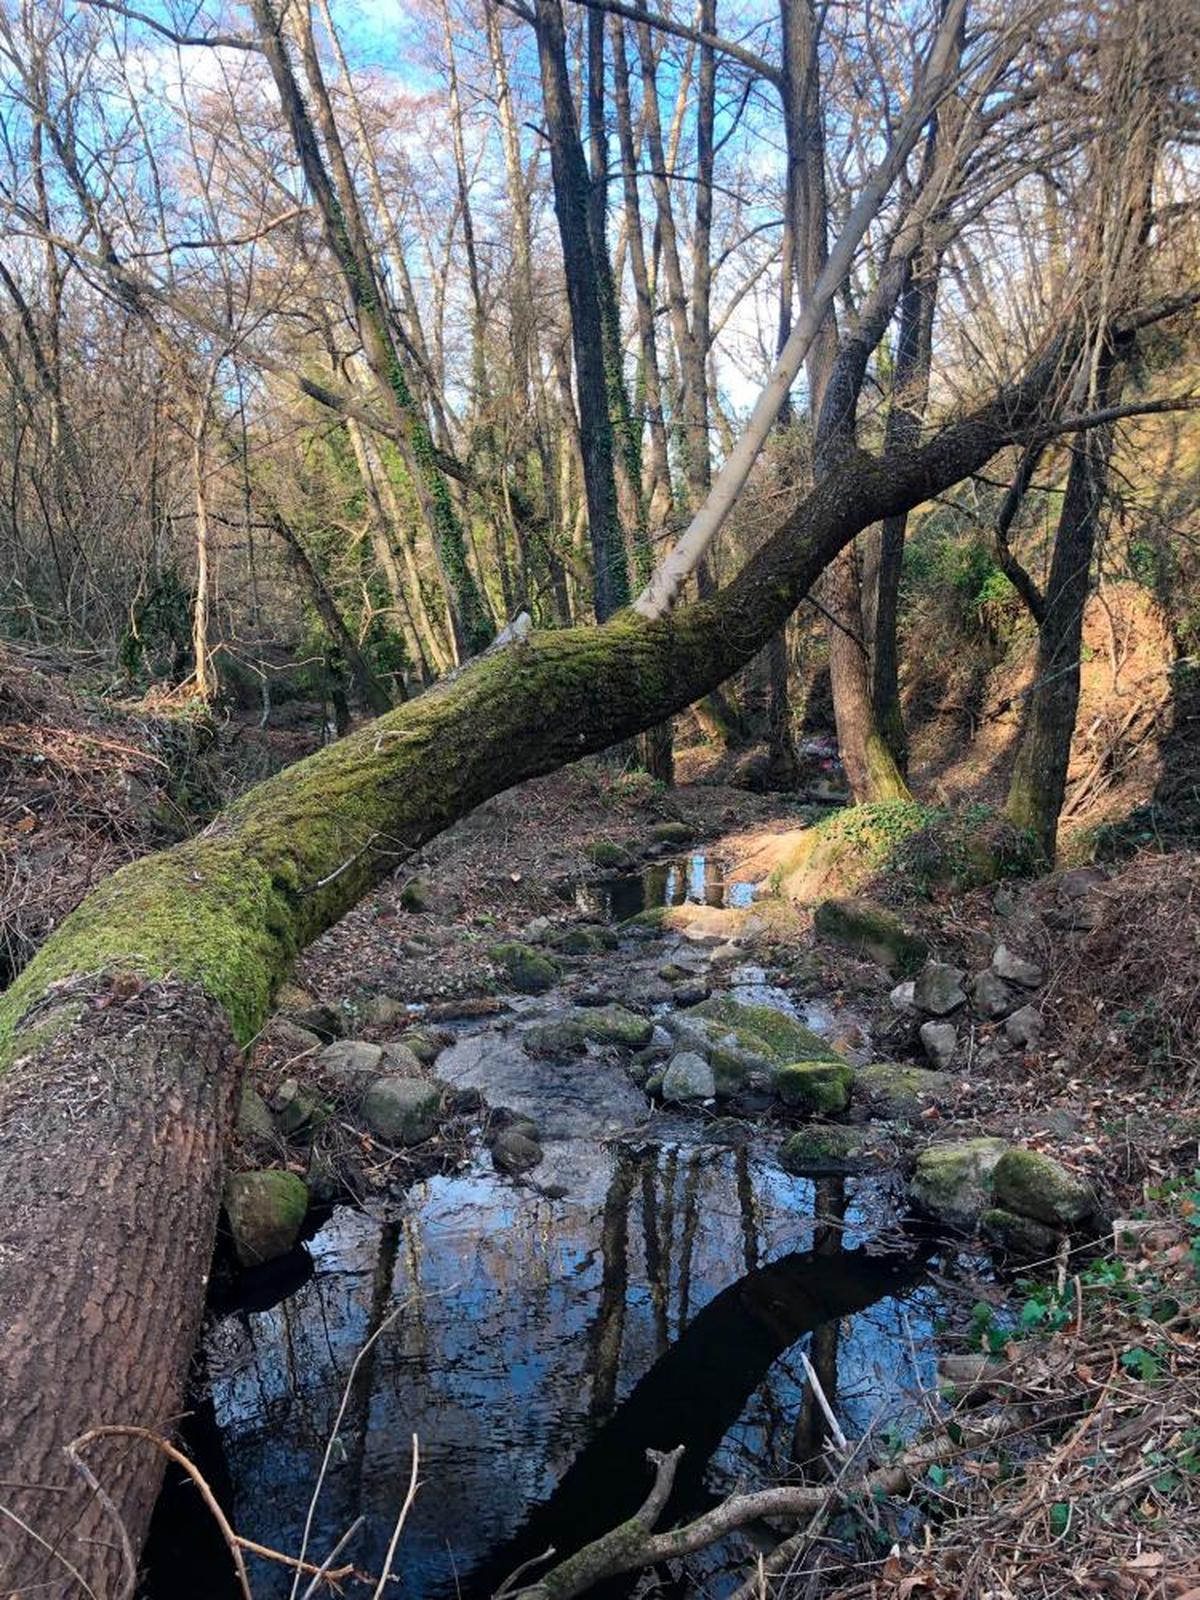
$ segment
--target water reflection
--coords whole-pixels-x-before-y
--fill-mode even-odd
[[[840,1419],[849,1434],[900,1416],[923,1373],[912,1370],[912,1350],[929,1347],[930,1308],[907,1263],[872,1258],[863,1247],[883,1199],[867,1179],[842,1196],[840,1221],[814,1225],[815,1186],[744,1150],[681,1146],[619,1150],[581,1165],[582,1188],[553,1203],[482,1172],[430,1180],[396,1223],[341,1210],[312,1242],[315,1276],[294,1297],[271,1309],[227,1318],[209,1330],[207,1352],[235,1522],[244,1535],[284,1549],[297,1549],[311,1490],[354,1356],[398,1301],[411,1302],[360,1364],[314,1524],[311,1548],[320,1558],[361,1511],[368,1519],[354,1559],[376,1569],[407,1478],[410,1435],[421,1436],[424,1486],[406,1528],[399,1579],[387,1593],[411,1598],[485,1594],[517,1563],[553,1542],[561,1552],[624,1516],[645,1489],[645,1447],[688,1444],[675,1504],[682,1511],[748,1477],[760,1481],[793,1470],[806,1382],[798,1351],[805,1335],[831,1326]],[[263,1565],[254,1577],[257,1600],[287,1593],[287,1575]]]
[[[579,885],[576,892],[577,905],[585,913],[623,921],[647,909],[688,903],[730,908],[745,908],[754,901],[757,885],[727,880],[722,865],[702,851],[682,857],[655,861],[646,865],[639,871]]]

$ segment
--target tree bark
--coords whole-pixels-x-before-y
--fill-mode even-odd
[[[201,1304],[216,1212],[221,1146],[238,1075],[229,1035],[246,1045],[267,1020],[273,993],[298,952],[430,838],[492,794],[635,734],[694,701],[754,657],[800,601],[829,560],[865,525],[913,506],[979,468],[1029,420],[1059,367],[1057,346],[1024,382],[899,462],[850,453],[719,595],[651,622],[627,613],[606,626],[544,633],[485,655],[448,681],[243,795],[201,835],[129,865],[99,886],[61,926],[0,999],[0,1180],[10,1200],[0,1227],[0,1452],[6,1483],[65,1485],[60,1448],[84,1428],[114,1421],[162,1428],[177,1408]],[[75,1537],[99,1524],[77,1495],[18,1490],[25,1522],[70,1559],[101,1600],[120,1594],[112,1546]],[[12,1589],[77,1600],[83,1590],[44,1546],[23,1538],[4,1571]],[[129,1451],[110,1486],[136,1543],[160,1478],[159,1460]]]
[[[1054,860],[1059,816],[1064,799],[1080,689],[1080,661],[1084,612],[1090,587],[1092,561],[1107,483],[1114,431],[1109,427],[1093,429],[1075,441],[1040,619],[1033,691],[1029,699],[1006,804],[1006,816],[1017,826],[1030,831],[1047,861]],[[1114,403],[1120,387],[1119,359],[1110,344],[1102,354],[1096,404],[1101,407]]]
[[[5,1593],[82,1600],[84,1579],[100,1600],[124,1593],[127,1576],[118,1530],[62,1449],[87,1428],[106,1423],[135,1424],[166,1434],[178,1415],[190,1356],[199,1326],[218,1210],[222,1148],[230,1123],[239,1067],[228,1022],[218,1004],[193,985],[82,977],[26,1019],[22,1050],[0,1078],[0,1181],[8,1198],[0,1225],[0,1287],[3,1504],[9,1514],[0,1519],[0,1589]],[[87,1452],[86,1460],[118,1511],[135,1552],[142,1544],[162,1476],[162,1457],[144,1444],[115,1440]],[[52,1546],[50,1550],[22,1531],[16,1517]]]
[[[594,569],[596,620],[605,621],[629,601],[628,573],[618,513],[601,303],[588,215],[591,186],[579,134],[566,59],[561,0],[536,0],[535,23],[545,112],[549,136],[555,208],[562,248],[571,323],[585,492]]]

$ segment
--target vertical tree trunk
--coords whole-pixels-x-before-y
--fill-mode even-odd
[[[210,531],[207,486],[207,433],[211,387],[207,383],[197,405],[193,427],[192,467],[194,491],[196,571],[192,613],[192,642],[196,693],[205,701],[212,699],[217,687],[213,671],[209,642],[210,554]]]
[[[906,514],[884,520],[880,530],[878,561],[869,589],[872,613],[868,636],[872,659],[872,698],[876,723],[901,773],[907,771],[907,738],[899,696],[898,602],[907,520]],[[917,444],[927,402],[932,355],[932,337],[940,258],[918,262],[908,275],[900,303],[900,318],[893,378],[893,396],[885,431],[885,452],[910,450]]]
[[[464,536],[445,477],[440,469],[429,428],[415,401],[389,318],[366,229],[318,59],[307,0],[300,13],[301,46],[306,71],[333,176],[329,176],[312,121],[297,82],[273,0],[252,0],[251,9],[300,164],[321,216],[328,245],[340,268],[368,364],[380,385],[411,470],[413,484],[447,580],[458,654],[467,656],[486,646],[494,635],[492,620],[469,567]]]
[[[535,23],[544,105],[550,145],[555,208],[563,254],[572,333],[580,438],[594,571],[593,578],[596,616],[601,622],[629,602],[628,572],[618,510],[603,329],[597,272],[588,223],[590,183],[579,134],[566,61],[564,27],[560,0],[536,0]]]
[[[1083,617],[1090,586],[1092,561],[1106,489],[1114,433],[1110,426],[1087,431],[1075,440],[1043,603],[1033,690],[1030,695],[1006,804],[1006,815],[1012,823],[1030,832],[1047,860],[1054,860],[1059,815],[1063,804],[1079,697]],[[1096,392],[1098,408],[1112,405],[1119,396],[1122,381],[1118,355],[1109,343],[1103,352]]]

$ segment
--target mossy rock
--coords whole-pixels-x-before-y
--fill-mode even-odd
[[[655,824],[650,831],[650,837],[653,841],[683,848],[690,845],[694,838],[694,829],[683,820],[671,819]]]
[[[585,847],[584,854],[595,866],[605,870],[629,870],[636,866],[636,858],[627,848],[608,840],[595,840]]]
[[[818,1176],[859,1171],[873,1163],[864,1153],[868,1146],[869,1137],[861,1128],[832,1124],[814,1124],[798,1130],[789,1137],[780,1149],[779,1160],[785,1170],[798,1176]]]
[[[438,1084],[404,1077],[385,1076],[372,1083],[362,1098],[361,1117],[371,1134],[389,1144],[410,1147],[424,1142],[436,1132],[441,1108],[442,1090]]]
[[[559,978],[561,969],[551,957],[542,954],[528,945],[515,941],[492,945],[487,953],[490,960],[503,969],[512,988],[521,993],[535,994],[544,992],[552,987]]]
[[[973,1228],[992,1203],[995,1168],[1010,1147],[1002,1138],[980,1137],[936,1144],[929,1147],[918,1156],[909,1188],[909,1197],[919,1209],[940,1222],[964,1229]]]
[[[579,925],[554,934],[546,941],[550,947],[561,954],[578,956],[596,954],[616,948],[619,942],[615,931],[608,927],[593,925]]]
[[[920,1067],[887,1063],[874,1063],[859,1070],[856,1077],[856,1094],[872,1116],[887,1120],[910,1120],[916,1118],[930,1105],[944,1103],[953,1094],[954,1080],[949,1074]]]
[[[994,1173],[994,1190],[998,1206],[1055,1227],[1069,1228],[1084,1222],[1096,1209],[1095,1197],[1089,1186],[1048,1155],[1030,1150],[1015,1149],[1007,1152]]]
[[[296,1139],[309,1136],[328,1119],[330,1109],[328,1103],[316,1092],[293,1077],[280,1084],[273,1097],[272,1106],[278,1126],[286,1137]]]
[[[716,1096],[724,1098],[740,1093],[750,1081],[751,1069],[742,1051],[729,1049],[719,1044],[705,1052],[713,1073]]]
[[[408,1049],[423,1067],[431,1067],[444,1048],[453,1043],[454,1035],[448,1031],[416,1029],[404,1032],[395,1042]]]
[[[297,1175],[283,1170],[271,1169],[232,1174],[226,1179],[223,1200],[236,1255],[243,1266],[256,1266],[286,1254],[295,1246],[307,1212],[309,1200],[307,1187]]]
[[[634,1049],[645,1046],[652,1036],[654,1024],[651,1020],[616,1004],[592,1008],[582,1008],[573,1015],[586,1040],[594,1043]]]
[[[853,1070],[843,1061],[832,1059],[817,1061],[803,1061],[784,1065],[777,1074],[776,1085],[778,1093],[785,1106],[814,1115],[830,1115],[842,1112],[849,1106],[854,1079]]]
[[[761,1048],[780,1065],[806,1061],[828,1061],[836,1055],[825,1040],[801,1023],[770,1007],[742,1003],[727,996],[713,996],[684,1015],[708,1018],[723,1024],[750,1048]]]
[[[913,975],[927,959],[928,947],[925,941],[906,927],[891,911],[869,900],[861,898],[835,898],[821,901],[814,916],[814,930],[821,939],[870,958],[895,976]]]
[[[980,1229],[988,1239],[1007,1254],[1026,1260],[1043,1260],[1053,1258],[1056,1253],[1061,1235],[1059,1231],[1044,1223],[999,1207],[991,1207],[984,1211],[980,1219]]]
[[[578,1054],[588,1042],[603,1046],[638,1049],[648,1044],[653,1032],[653,1022],[619,1005],[611,1004],[598,1007],[580,1007],[559,1018],[553,1018],[530,1028],[523,1037],[525,1048],[535,1055],[566,1056]]]

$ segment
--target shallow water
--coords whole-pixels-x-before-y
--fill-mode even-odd
[[[515,1566],[553,1545],[563,1554],[614,1525],[638,1506],[650,1482],[645,1449],[688,1446],[668,1518],[695,1513],[736,1483],[783,1476],[816,1447],[800,1354],[808,1350],[850,1436],[910,1417],[918,1387],[930,1384],[932,1299],[912,1259],[871,1255],[864,1247],[888,1200],[877,1180],[811,1182],[785,1174],[768,1156],[706,1144],[609,1148],[581,1147],[571,1194],[553,1202],[478,1169],[418,1186],[391,1222],[341,1208],[310,1243],[313,1277],[281,1304],[215,1321],[205,1341],[218,1458],[212,1466],[240,1534],[292,1552],[300,1549],[307,1506],[343,1394],[349,1395],[308,1544],[319,1561],[358,1514],[368,1519],[352,1550],[356,1564],[377,1572],[408,1480],[412,1434],[420,1438],[422,1488],[408,1521],[389,1594],[418,1600],[489,1595]],[[291,1580],[279,1568],[255,1561],[256,1600],[288,1594]],[[744,1569],[745,1545],[706,1556],[702,1576],[720,1594],[722,1562]],[[219,1560],[200,1592],[220,1597],[228,1564]],[[160,1600],[183,1593],[178,1581],[151,1585]],[[383,1324],[351,1382],[353,1360]]]
[[[744,908],[753,903],[757,886],[752,883],[727,880],[722,864],[701,851],[674,858],[657,860],[643,866],[640,871],[622,874],[580,887],[581,909],[622,921],[645,910],[688,903],[730,908]]]

